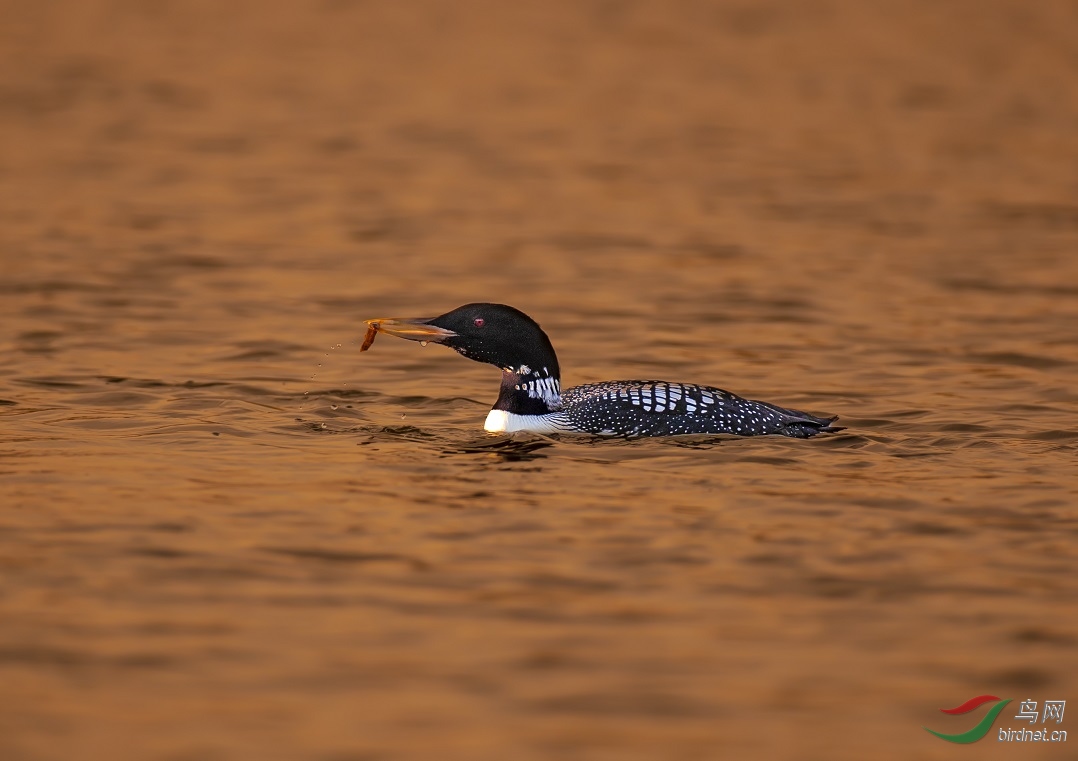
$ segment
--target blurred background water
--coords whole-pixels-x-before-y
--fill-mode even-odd
[[[1018,699],[1077,699],[1078,579],[1074,573],[1078,376],[1078,12],[1072,2],[636,2],[528,3],[144,3],[3,2],[0,47],[0,749],[3,759],[468,759],[953,758],[956,749],[921,730],[963,731],[973,724],[937,712],[982,692]],[[848,431],[826,439],[631,442],[489,436],[480,431],[499,373],[446,351],[382,337],[368,354],[357,353],[366,316],[430,316],[478,300],[511,303],[539,319],[558,349],[566,385],[628,376],[699,382],[821,414],[839,414]],[[978,758],[1063,758],[1067,746],[1008,746],[986,737]]]

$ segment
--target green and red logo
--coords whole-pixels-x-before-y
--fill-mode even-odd
[[[922,727],[928,732],[948,742],[966,744],[975,742],[983,738],[988,732],[1001,711],[1012,699],[1001,699],[993,695],[980,695],[969,700],[957,707],[948,709],[941,707],[940,712],[951,715],[956,715],[968,713],[988,703],[996,703],[974,727],[965,732],[956,734],[947,734],[935,731],[926,727]]]

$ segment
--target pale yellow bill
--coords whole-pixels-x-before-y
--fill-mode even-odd
[[[437,342],[445,338],[457,335],[454,331],[427,324],[427,320],[410,318],[373,318],[364,321],[368,327],[360,351],[368,350],[379,332],[414,341],[432,341]]]

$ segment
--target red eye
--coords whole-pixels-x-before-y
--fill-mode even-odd
[[[483,318],[479,317],[481,318],[475,318],[474,323],[475,327],[483,327],[485,322]]]

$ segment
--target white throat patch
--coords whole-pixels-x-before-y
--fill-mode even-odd
[[[524,415],[507,412],[502,410],[492,409],[488,414],[483,427],[487,432],[496,433],[509,433],[519,431],[527,431],[543,433],[571,431],[570,426],[561,413],[553,413],[541,415]]]

